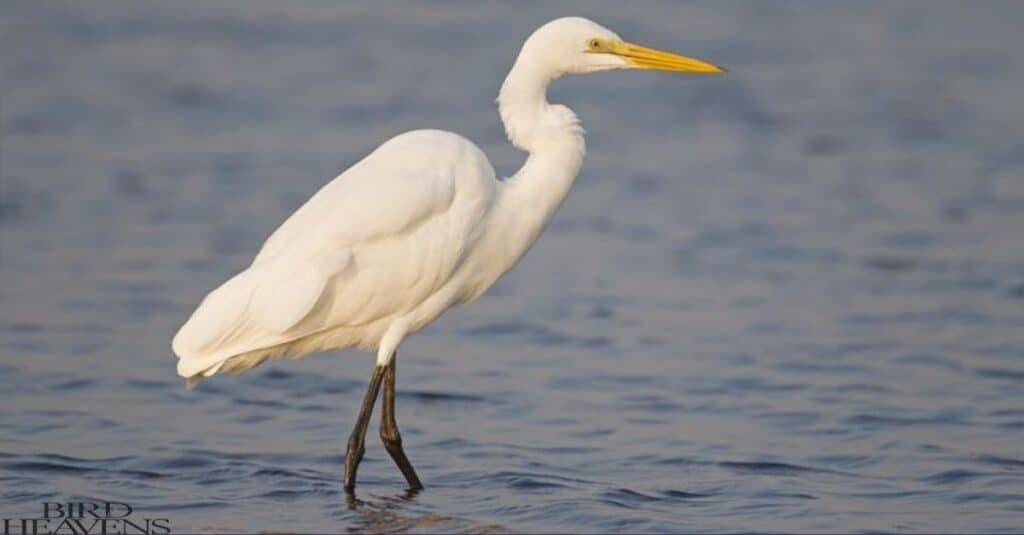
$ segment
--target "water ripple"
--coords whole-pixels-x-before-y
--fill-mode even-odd
[[[372,358],[351,351],[270,363],[241,376],[218,376],[187,392],[177,377],[169,340],[204,294],[249,262],[268,234],[325,181],[401,130],[438,125],[474,138],[504,176],[523,162],[502,132],[491,102],[517,44],[541,21],[566,13],[553,4],[313,4],[258,1],[236,4],[0,2],[3,145],[0,214],[0,519],[38,511],[40,501],[109,500],[129,502],[142,517],[168,516],[176,532],[651,532],[1016,532],[1024,522],[1024,363],[1022,356],[1024,169],[1020,8],[1009,3],[973,10],[921,2],[888,3],[883,17],[836,2],[810,5],[717,3],[587,4],[586,15],[634,38],[692,49],[731,68],[729,76],[695,79],[653,75],[566,77],[552,88],[552,99],[577,109],[588,129],[588,158],[573,191],[533,250],[486,295],[409,338],[400,350],[397,407],[405,448],[427,489],[411,493],[377,436],[379,408],[369,431],[357,495],[349,499],[342,486],[344,445],[357,415]]]

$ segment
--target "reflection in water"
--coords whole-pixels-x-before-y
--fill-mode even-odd
[[[355,520],[346,515],[347,531],[353,533],[414,532],[432,531],[454,533],[509,533],[510,531],[496,524],[482,524],[437,513],[427,513],[420,515],[407,511],[409,505],[415,504],[416,497],[422,490],[408,490],[403,493],[391,496],[380,497],[376,496],[364,500],[351,493],[346,493],[346,503],[350,511],[356,515]]]

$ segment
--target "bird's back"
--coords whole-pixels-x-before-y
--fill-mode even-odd
[[[173,349],[179,358],[178,373],[185,377],[211,374],[221,369],[247,369],[270,357],[282,355],[297,356],[322,349],[353,346],[374,348],[392,320],[418,312],[417,308],[452,282],[452,276],[475,244],[494,198],[497,185],[492,165],[475,145],[457,134],[435,130],[417,130],[394,137],[320,189],[270,236],[250,266],[210,292],[173,340]]]

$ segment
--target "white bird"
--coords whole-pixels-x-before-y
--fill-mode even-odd
[[[497,103],[510,142],[530,155],[514,176],[500,181],[482,150],[464,137],[442,130],[415,130],[392,138],[320,189],[269,237],[251,265],[209,293],[172,340],[178,373],[192,383],[219,372],[242,372],[278,356],[298,357],[322,350],[353,347],[376,351],[376,366],[346,452],[345,488],[352,492],[373,405],[383,382],[385,392],[380,436],[413,490],[423,487],[402,448],[394,412],[395,352],[405,337],[424,328],[447,309],[476,299],[517,262],[537,238],[567,195],[580,168],[586,148],[578,117],[566,106],[547,102],[547,85],[564,75],[623,69],[644,69],[692,73],[723,73],[724,69],[703,61],[632,44],[602,26],[584,18],[568,17],[548,22],[528,37],[500,90]]]

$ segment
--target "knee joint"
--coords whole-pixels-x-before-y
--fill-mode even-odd
[[[386,447],[395,446],[401,446],[402,442],[401,435],[397,429],[388,429],[382,428],[380,432],[380,437]]]

